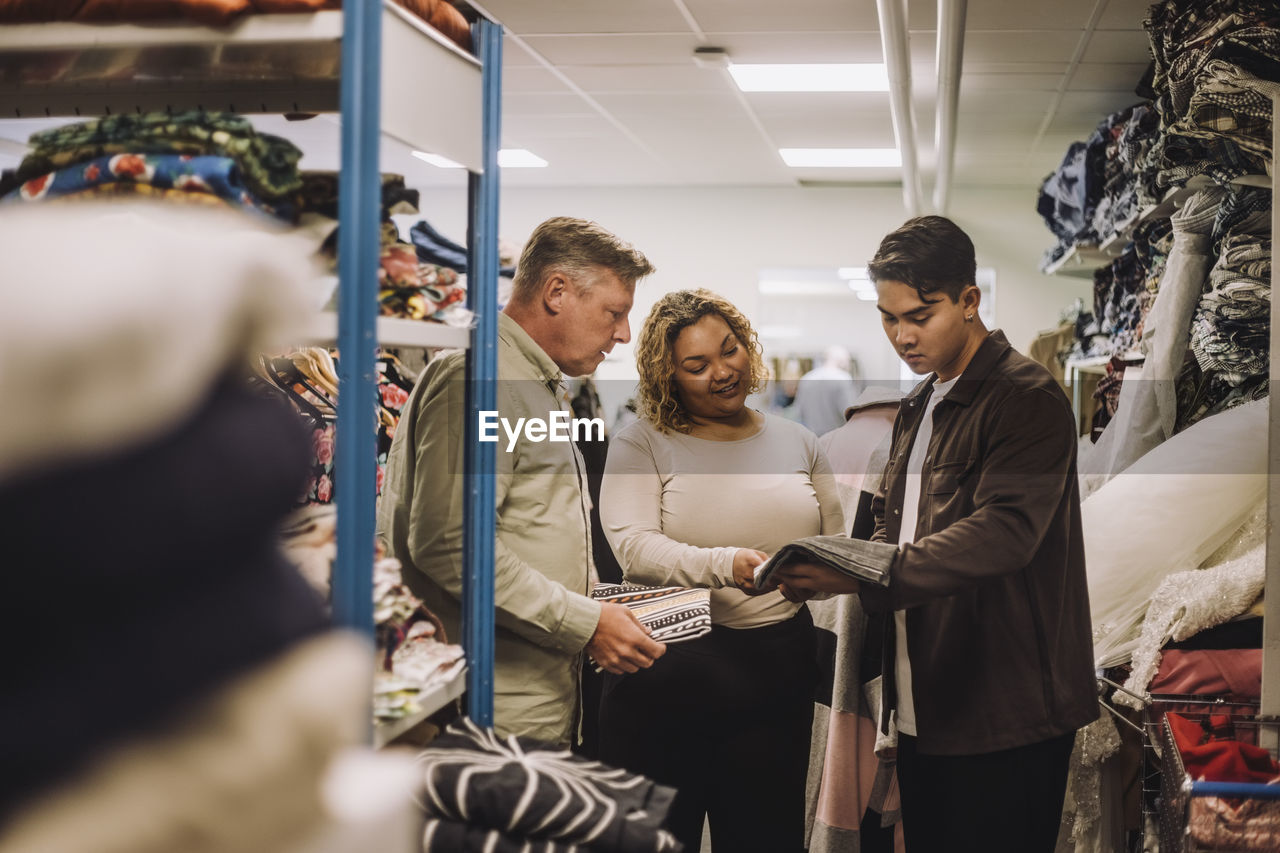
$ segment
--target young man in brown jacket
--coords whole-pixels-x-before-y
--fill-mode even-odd
[[[966,851],[1051,852],[1055,844],[1074,732],[1097,717],[1076,463],[1074,419],[1066,397],[1046,369],[1013,350],[1001,331],[988,332],[978,317],[975,252],[970,238],[948,218],[930,216],[914,218],[884,238],[869,269],[885,331],[900,356],[924,381],[902,401],[894,427],[891,456],[874,507],[877,539],[896,545],[888,588],[871,588],[821,566],[801,565],[779,574],[785,591],[799,598],[817,591],[859,593],[867,610],[893,611],[886,637],[883,697],[897,724],[899,773],[905,841],[909,852]]]

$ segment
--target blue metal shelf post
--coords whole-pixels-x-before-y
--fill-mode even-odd
[[[341,122],[341,181],[339,197],[339,400],[336,439],[335,468],[341,475],[337,497],[337,555],[332,584],[333,613],[335,624],[360,631],[373,638],[372,583],[376,488],[375,399],[374,354],[376,346],[376,277],[379,260],[380,183],[379,168],[381,41],[381,0],[349,0],[344,4],[340,96]]]
[[[495,484],[496,444],[478,442],[478,411],[496,409],[497,357],[497,253],[499,170],[497,163],[501,113],[502,26],[482,19],[472,29],[482,66],[483,108],[482,135],[482,172],[469,175],[470,210],[469,215],[468,304],[477,317],[467,364],[466,421],[464,428],[464,475],[466,479],[466,518],[464,532],[463,639],[468,664],[467,703],[469,717],[480,726],[492,726],[493,717]]]

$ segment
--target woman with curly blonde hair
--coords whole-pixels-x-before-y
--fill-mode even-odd
[[[746,407],[746,397],[765,382],[760,343],[747,318],[730,302],[706,289],[666,293],[651,310],[637,341],[640,418],[612,438],[601,490],[601,520],[629,584],[711,588],[712,633],[683,643],[672,643],[649,670],[606,678],[601,709],[601,758],[678,789],[667,824],[688,850],[699,850],[704,818],[710,821],[713,848],[722,851],[800,851],[803,847],[805,782],[816,677],[813,626],[807,608],[775,591],[750,597],[752,570],[782,545],[804,536],[841,533],[843,522],[833,476],[813,434],[799,424]]]

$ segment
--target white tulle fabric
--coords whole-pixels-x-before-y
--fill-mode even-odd
[[[1267,400],[1247,404],[1203,420],[1149,452],[1081,503],[1096,664],[1101,667],[1128,662],[1137,646],[1143,620],[1156,590],[1167,576],[1197,568],[1238,530],[1264,497],[1267,483],[1266,470]]]
[[[1199,569],[1172,574],[1164,579],[1153,596],[1143,621],[1140,636],[1132,654],[1131,674],[1124,686],[1130,693],[1144,694],[1160,665],[1162,648],[1169,640],[1180,641],[1204,630],[1221,624],[1247,611],[1263,590],[1265,578],[1266,501],[1259,503],[1244,525]],[[1122,691],[1116,691],[1113,699],[1118,703],[1141,709],[1146,702]]]

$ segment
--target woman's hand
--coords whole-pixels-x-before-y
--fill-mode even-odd
[[[738,588],[748,592],[753,592],[757,589],[754,584],[754,572],[755,568],[767,561],[770,555],[757,550],[744,548],[736,550],[732,566],[734,583]]]

